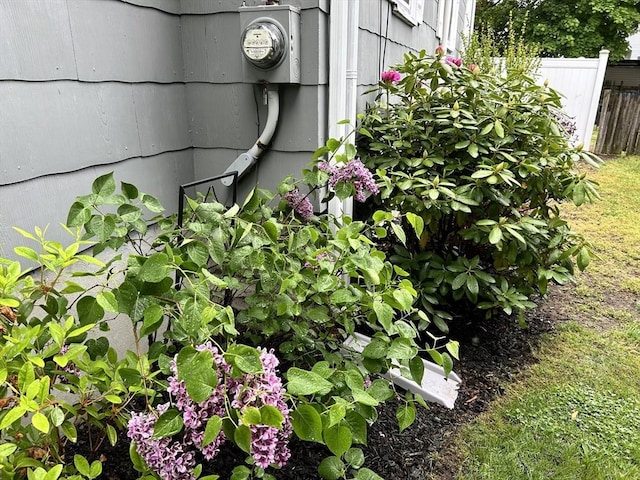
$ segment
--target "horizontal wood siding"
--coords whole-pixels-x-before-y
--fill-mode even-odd
[[[50,239],[65,241],[60,227],[75,196],[89,192],[92,180],[99,174],[114,171],[118,180],[134,183],[149,193],[161,197],[170,213],[176,209],[178,184],[193,180],[193,159],[184,76],[179,0],[27,0],[3,0],[0,4],[0,30],[4,42],[0,60],[0,203],[0,254],[12,257],[12,247],[20,240],[10,227],[15,224],[30,231],[35,224],[43,227],[50,223]]]

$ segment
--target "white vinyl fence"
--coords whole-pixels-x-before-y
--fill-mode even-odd
[[[609,53],[609,50],[601,50],[598,58],[542,58],[539,73],[539,83],[549,80],[549,86],[561,93],[564,97],[563,102],[564,111],[576,122],[577,127],[576,134],[579,142],[584,142],[585,149],[590,149],[590,142],[594,126]]]

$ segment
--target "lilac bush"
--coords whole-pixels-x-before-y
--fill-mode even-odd
[[[275,408],[282,414],[283,420],[280,426],[257,424],[248,425],[251,433],[250,453],[256,465],[264,469],[271,465],[283,467],[291,456],[287,443],[292,433],[289,407],[285,400],[285,391],[277,372],[279,362],[273,352],[258,349],[263,372],[253,374],[245,373],[238,378],[231,377],[232,367],[215,346],[208,342],[196,347],[197,352],[207,350],[212,353],[218,382],[208,398],[197,403],[188,395],[185,381],[179,380],[177,355],[171,363],[172,376],[168,377],[168,391],[172,400],[158,406],[155,412],[133,413],[128,425],[128,435],[134,444],[138,453],[149,467],[164,479],[173,480],[195,480],[196,452],[200,452],[207,461],[214,459],[223,443],[228,439],[222,429],[211,443],[204,445],[205,431],[209,420],[215,416],[222,418],[237,419],[241,422],[246,412],[252,408],[258,409],[267,405]],[[173,406],[182,416],[183,427],[178,435],[157,438],[154,434],[158,419]]]

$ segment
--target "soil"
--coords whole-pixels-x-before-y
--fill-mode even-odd
[[[525,367],[536,360],[535,346],[543,337],[566,319],[562,305],[564,301],[570,301],[571,292],[565,287],[553,291],[550,300],[544,301],[527,315],[527,328],[521,328],[516,318],[504,316],[487,321],[476,321],[452,327],[451,338],[460,341],[460,359],[453,368],[462,380],[455,408],[451,410],[432,403],[429,409],[418,408],[415,423],[400,434],[394,412],[398,404],[392,401],[379,408],[379,419],[369,430],[368,446],[363,447],[366,460],[365,466],[387,480],[424,480],[428,479],[453,480],[459,463],[451,452],[446,452],[448,440],[458,428],[468,423],[485,410],[489,404],[503,393],[505,387]],[[292,456],[288,465],[281,470],[272,472],[278,480],[297,480],[318,479],[317,466],[329,453],[324,447],[293,440],[291,444]],[[139,477],[130,465],[127,443],[123,437],[114,448],[107,445],[100,453],[103,464],[103,480],[133,480]],[[243,456],[231,448],[221,452],[215,466],[216,473],[221,474],[221,480],[228,479],[230,470]]]

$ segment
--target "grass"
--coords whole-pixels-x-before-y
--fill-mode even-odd
[[[581,232],[591,241],[599,257],[593,261],[586,273],[578,275],[576,287],[556,300],[569,320],[545,341],[537,353],[540,362],[529,368],[485,414],[456,434],[451,450],[461,459],[458,480],[505,480],[526,479],[585,480],[640,479],[640,157],[625,157],[608,161],[599,171],[589,172],[590,177],[599,182],[602,201],[579,209],[567,206],[563,210],[574,230]]]

